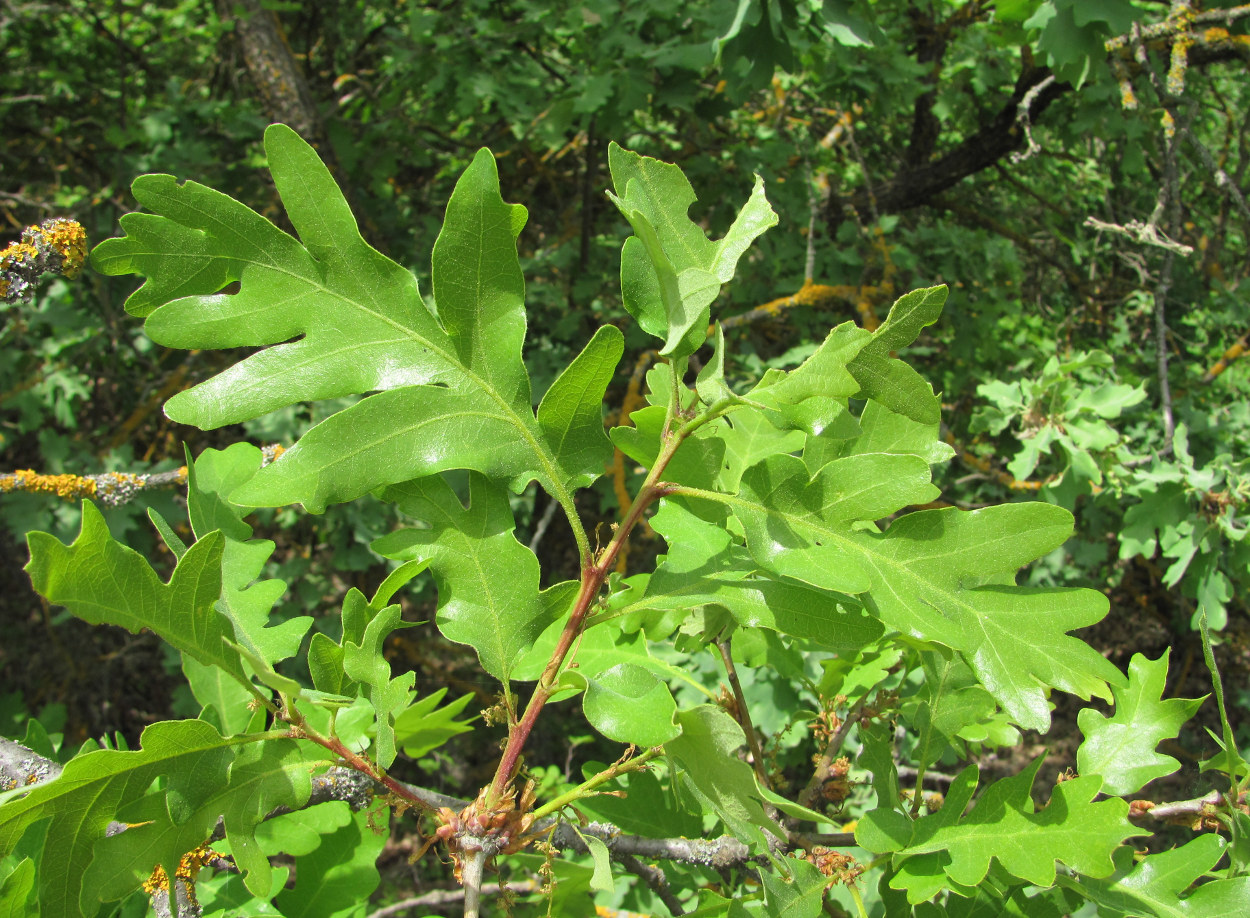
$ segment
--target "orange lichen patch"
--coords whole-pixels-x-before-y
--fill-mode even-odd
[[[52,219],[44,222],[38,229],[43,239],[61,255],[63,262],[60,273],[70,279],[75,278],[80,272],[87,258],[87,236],[83,227],[75,221],[64,219]]]
[[[1207,383],[1211,382],[1225,371],[1231,362],[1237,359],[1245,354],[1250,343],[1250,334],[1243,336],[1225,351],[1217,362],[1202,376],[1202,382]]]
[[[1172,46],[1170,64],[1166,84],[1167,92],[1174,96],[1180,96],[1184,91],[1189,49],[1195,43],[1192,35],[1178,35]]]
[[[213,860],[222,856],[210,846],[204,844],[185,854],[180,860],[176,872],[176,878],[186,881],[189,895],[194,896],[193,884],[203,866]],[[150,895],[159,890],[169,890],[169,878],[164,868],[158,864],[143,885],[144,892]]]
[[[35,282],[41,274],[47,272],[58,273],[70,278],[77,276],[87,257],[86,232],[79,223],[61,218],[55,218],[27,227],[23,232],[20,242],[12,243],[0,251],[0,297],[9,302],[27,300],[32,296]]]
[[[882,288],[876,286],[826,285],[807,281],[796,293],[778,298],[737,316],[730,317],[721,323],[724,328],[728,329],[758,321],[762,319],[775,317],[788,310],[800,306],[815,307],[839,300],[852,302],[860,313],[867,329],[872,330],[878,325],[872,304],[881,294]]]
[[[95,496],[97,492],[97,482],[91,478],[69,474],[44,475],[28,469],[16,471],[10,475],[0,476],[0,493],[21,491],[25,492],[54,494],[62,498],[71,500]]]

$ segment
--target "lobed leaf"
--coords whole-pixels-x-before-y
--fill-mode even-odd
[[[388,489],[382,496],[397,503],[402,512],[431,524],[429,529],[401,529],[372,543],[375,551],[389,558],[428,560],[439,591],[437,625],[448,638],[474,647],[485,670],[506,684],[518,659],[561,609],[550,609],[539,590],[539,564],[533,553],[514,538],[515,526],[506,491],[480,474],[469,475],[469,506],[464,506],[448,484],[440,477],[424,478]]]
[[[0,805],[0,858],[13,850],[25,831],[40,820],[49,820],[37,877],[41,914],[46,918],[71,917],[96,912],[97,890],[84,885],[96,844],[105,837],[108,826],[119,812],[141,800],[158,777],[165,777],[170,800],[166,818],[186,824],[217,789],[225,785],[237,739],[225,739],[210,725],[202,721],[168,721],[145,728],[137,751],[96,750],[73,758],[58,778],[31,788],[25,795]],[[189,848],[174,850],[167,837],[146,853],[156,856],[145,865],[148,871],[159,862],[172,877],[179,859]],[[202,843],[207,833],[201,834],[194,844]]]
[[[885,827],[875,811],[864,818],[896,841],[892,848],[898,870],[890,885],[907,891],[909,903],[925,901],[944,888],[971,888],[982,884],[994,859],[1013,877],[1044,888],[1056,884],[1056,862],[1087,876],[1104,877],[1114,873],[1112,854],[1126,838],[1148,834],[1127,822],[1128,804],[1116,798],[1094,802],[1101,780],[1096,776],[1083,776],[1057,785],[1047,806],[1037,812],[1029,793],[1042,760],[1038,758],[1024,773],[992,783],[965,815],[965,810],[977,785],[977,767],[966,768],[951,786],[941,810],[915,821],[910,839],[899,839],[897,832]]]
[[[585,422],[585,404],[611,361],[613,332],[604,333],[572,380],[587,396],[564,400],[572,415],[554,415],[545,429],[534,416],[521,351],[525,335],[524,286],[514,243],[525,219],[525,208],[501,200],[493,157],[481,150],[456,186],[432,259],[437,315],[421,301],[413,275],[365,243],[339,189],[311,147],[284,125],[268,128],[264,143],[271,171],[299,242],[235,200],[191,181],[179,185],[171,176],[143,176],[134,183],[135,197],[157,215],[130,214],[121,219],[128,236],[104,242],[94,251],[95,264],[104,274],[141,273],[149,279],[132,298],[131,309],[148,316],[146,330],[158,343],[185,348],[262,347],[224,372],[171,398],[165,410],[172,419],[208,429],[252,418],[293,403],[355,395],[368,397],[322,422],[272,465],[261,470],[232,496],[243,504],[259,507],[301,502],[314,512],[386,485],[452,468],[470,468],[497,476],[538,480],[563,503],[571,507],[570,489],[594,476],[609,453]],[[233,280],[241,285],[235,295],[218,292]]]
[[[711,305],[722,285],[733,277],[739,258],[757,237],[778,222],[764,195],[762,179],[757,176],[749,201],[744,205],[727,234],[718,243],[708,239],[702,228],[691,219],[687,212],[696,199],[693,189],[679,167],[628,151],[613,143],[609,145],[609,164],[615,191],[608,194],[636,232],[622,249],[621,283],[625,306],[645,331],[665,341],[661,353],[674,359],[690,355],[706,340]]]
[[[1116,704],[1115,713],[1107,718],[1090,708],[1080,710],[1077,722],[1085,738],[1077,752],[1077,769],[1082,774],[1097,774],[1103,776],[1103,791],[1109,794],[1133,794],[1152,780],[1175,772],[1181,765],[1175,758],[1154,751],[1162,740],[1176,737],[1182,725],[1190,719],[1205,699],[1164,699],[1170,647],[1158,660],[1152,661],[1140,654],[1134,654],[1129,666],[1128,686],[1112,688]]]
[[[90,501],[83,501],[81,533],[69,547],[47,533],[33,532],[27,535],[31,558],[26,567],[35,589],[52,603],[67,606],[75,615],[92,624],[115,624],[135,633],[147,627],[173,646],[202,663],[219,667],[242,683],[248,681],[237,655],[224,642],[234,634],[229,621],[214,608],[222,590],[222,553],[226,539],[218,532],[210,533],[190,547],[179,561],[168,583],[163,583],[143,556],[113,539],[101,512]]]

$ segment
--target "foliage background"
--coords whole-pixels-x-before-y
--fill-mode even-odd
[[[497,154],[505,198],[527,203],[531,219],[519,242],[528,284],[535,399],[601,320],[619,321],[633,357],[648,346],[623,313],[615,272],[624,223],[603,197],[608,140],[681,164],[702,197],[697,208],[710,233],[722,233],[759,172],[783,224],[763,239],[720,312],[748,317],[732,333],[743,380],[803,358],[826,327],[850,316],[871,325],[900,291],[947,282],[953,289],[945,315],[908,354],[943,394],[945,424],[962,455],[939,484],[962,507],[1039,496],[1076,512],[1078,536],[1030,573],[1036,583],[1088,585],[1110,592],[1113,612],[1090,639],[1124,669],[1131,654],[1175,649],[1168,695],[1193,698],[1207,692],[1192,618],[1203,601],[1223,635],[1219,654],[1229,685],[1250,685],[1250,640],[1243,589],[1250,575],[1245,533],[1250,373],[1246,362],[1217,363],[1249,330],[1247,211],[1229,187],[1245,189],[1250,150],[1244,25],[1195,44],[1178,73],[1164,40],[1153,59],[1159,79],[1180,79],[1181,140],[1172,148],[1146,73],[1126,73],[1140,104],[1126,110],[1123,83],[1102,43],[1133,25],[1165,22],[1166,3],[983,2],[655,2],[231,3],[0,3],[0,222],[9,236],[50,215],[81,220],[94,243],[115,233],[134,175],[163,171],[211,185],[282,221],[259,146],[264,124],[283,119],[315,143],[346,189],[368,240],[428,284],[430,250],[453,181],[483,144]],[[160,471],[182,465],[184,453],[246,437],[257,443],[286,443],[318,419],[306,408],[209,434],[171,424],[159,411],[167,396],[218,371],[228,355],[168,351],[149,342],[121,308],[130,282],[86,272],[78,281],[50,280],[34,301],[0,310],[0,472]],[[78,528],[77,508],[35,494],[0,496],[1,730],[13,734],[29,712],[71,742],[116,731],[133,742],[144,725],[178,711],[180,678],[154,639],[91,628],[44,607],[22,572],[24,532],[41,527],[68,539]],[[352,585],[371,593],[388,569],[366,546],[394,525],[388,508],[346,506],[316,518],[272,512],[262,530],[278,544],[273,573],[294,584],[284,600],[287,615],[332,610]],[[416,669],[419,689],[490,694],[471,656],[422,626],[392,639],[387,651],[396,669]],[[1159,229],[1193,252],[1176,258],[1085,221],[1122,225],[1149,218],[1176,174]],[[108,511],[113,533],[143,539],[145,506],[173,506],[166,492]],[[574,771],[593,751],[573,724],[538,755]],[[575,571],[576,559],[553,534],[538,543],[546,569]],[[528,494],[515,507],[528,542],[547,508]],[[1038,150],[1027,158],[1018,102],[1036,86],[1030,125]],[[1156,309],[1163,300],[1169,391],[1160,386]],[[611,518],[617,498],[608,482],[585,514]],[[1187,737],[1187,765],[1214,752],[1206,736]],[[428,620],[431,595],[409,597],[406,618]],[[618,407],[629,397],[624,374],[608,393]],[[1232,698],[1242,722],[1250,696]],[[1047,742],[1063,752],[1064,727]]]

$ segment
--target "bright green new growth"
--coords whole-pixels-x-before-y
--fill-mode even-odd
[[[904,295],[875,334],[844,322],[793,372],[771,369],[746,393],[726,378],[727,341],[719,325],[695,386],[686,384],[688,358],[706,342],[714,301],[753,239],[777,222],[759,182],[725,238],[712,242],[688,213],[695,195],[679,168],[611,146],[612,198],[635,231],[622,248],[623,305],[667,358],[649,374],[648,405],[605,435],[602,404],[625,348],[619,328],[602,326],[534,407],[526,368],[524,286],[515,245],[527,213],[502,199],[493,157],[481,150],[458,183],[433,253],[433,307],[423,301],[411,274],[368,246],[323,163],[288,127],[266,131],[268,161],[298,240],[226,195],[164,175],[139,178],[134,195],[154,213],[123,217],[124,236],[96,248],[98,270],[148,278],[127,304],[157,342],[181,348],[262,348],[167,403],[169,417],[209,429],[297,403],[357,395],[269,466],[245,443],[189,461],[190,548],[164,519],[153,521],[179,561],[168,584],[139,555],[115,542],[92,504],[73,546],[35,533],[29,570],[39,591],[87,620],[154,630],[178,649],[206,721],[153,726],[140,752],[83,755],[65,773],[102,782],[85,827],[39,882],[46,915],[72,914],[80,898],[118,898],[142,876],[143,857],[170,865],[223,814],[229,843],[254,896],[274,897],[268,852],[252,831],[269,807],[301,804],[313,766],[343,761],[418,806],[387,774],[401,751],[422,756],[465,729],[464,699],[437,709],[442,693],[417,698],[412,672],[395,675],[380,650],[387,635],[404,625],[394,594],[428,568],[438,591],[436,624],[448,639],[473,647],[484,670],[501,682],[508,737],[494,781],[450,826],[453,842],[512,812],[524,745],[545,703],[580,696],[587,721],[608,739],[640,748],[534,809],[555,816],[580,803],[593,810],[599,786],[618,780],[676,812],[646,818],[687,831],[707,818],[766,858],[788,836],[779,816],[821,824],[828,817],[774,791],[737,753],[749,736],[727,711],[672,691],[679,682],[709,693],[672,655],[717,645],[744,666],[792,666],[796,681],[817,692],[804,661],[822,662],[830,699],[857,678],[863,698],[905,659],[927,677],[906,720],[921,739],[914,758],[922,771],[963,742],[1049,726],[1051,691],[1117,699],[1111,722],[1083,716],[1082,777],[1058,787],[1043,811],[1029,797],[1038,764],[975,798],[976,769],[959,774],[943,809],[925,814],[900,802],[891,726],[864,721],[858,734],[878,802],[858,827],[858,843],[889,861],[889,885],[913,903],[977,887],[994,902],[1069,881],[1110,903],[1177,891],[1112,875],[1117,847],[1137,834],[1122,800],[1093,800],[1099,790],[1133,790],[1168,767],[1152,746],[1180,726],[1193,704],[1158,701],[1164,669],[1135,661],[1130,680],[1070,632],[1103,618],[1108,602],[1096,591],[1016,585],[1018,569],[1064,545],[1073,517],[1048,503],[909,511],[940,496],[932,472],[953,453],[939,438],[940,405],[929,384],[897,356],[940,316],[945,286]],[[311,689],[283,670],[312,621],[269,622],[285,583],[258,579],[273,548],[243,520],[252,508],[300,503],[313,512],[372,493],[419,523],[377,540],[375,551],[402,562],[371,599],[353,589],[342,602],[341,629],[318,630],[306,649]],[[377,856],[363,817],[323,809],[308,822],[322,842],[300,854],[298,885],[273,899],[282,914],[314,914],[338,875]],[[535,480],[566,511],[582,576],[542,590],[538,557],[517,539],[510,497]],[[648,474],[608,544],[592,548],[573,496],[601,476],[614,444]],[[763,915],[817,915],[826,880],[810,862],[777,857],[762,879]],[[0,808],[0,857],[36,819],[74,814],[65,777]],[[645,514],[668,545],[651,571],[609,579],[620,547]],[[132,815],[148,824],[91,852],[108,819]],[[595,865],[591,888],[610,889],[607,847],[587,840]],[[1142,725],[1148,727],[1128,763],[1105,744]],[[114,794],[110,768],[120,761],[138,776]],[[174,735],[209,764],[163,753]],[[169,783],[150,787],[158,758]],[[193,771],[205,787],[183,789]]]

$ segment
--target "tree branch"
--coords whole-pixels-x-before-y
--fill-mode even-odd
[[[1034,121],[1055,100],[1071,89],[1070,84],[1054,81],[1048,67],[1026,67],[1017,81],[1012,94],[989,123],[944,155],[933,161],[917,164],[882,182],[877,183],[870,194],[864,189],[847,196],[832,195],[827,210],[830,236],[835,236],[841,222],[852,212],[861,212],[873,205],[879,213],[895,213],[925,205],[936,195],[950,188],[963,179],[992,165],[1020,146],[1024,136],[1018,122],[1021,104],[1031,91],[1038,87],[1031,110]]]

